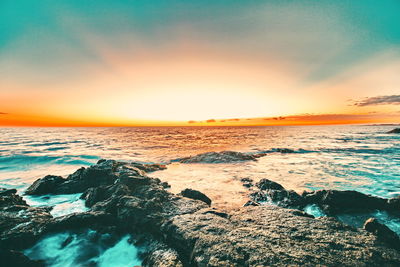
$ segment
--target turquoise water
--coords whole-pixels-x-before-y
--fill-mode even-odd
[[[104,267],[111,267],[140,266],[141,262],[138,258],[139,250],[129,242],[130,235],[127,235],[117,239],[108,234],[101,234],[93,230],[86,230],[79,232],[64,232],[49,235],[43,238],[34,246],[24,251],[25,255],[32,259],[39,260],[45,260],[48,266],[59,267],[93,266]]]
[[[156,173],[160,178],[178,180],[178,178],[168,178],[169,174],[190,180],[196,180],[196,171],[201,173],[203,181],[215,179],[215,174],[220,174],[225,179],[240,177],[249,177],[255,179],[268,178],[281,183],[288,188],[300,191],[310,189],[328,188],[343,189],[352,189],[383,197],[391,197],[400,194],[400,135],[385,133],[394,126],[355,126],[303,126],[271,127],[223,127],[207,128],[173,127],[159,128],[155,127],[139,128],[0,128],[0,186],[17,188],[21,191],[36,179],[48,174],[67,175],[82,166],[89,166],[101,158],[111,158],[119,160],[132,160],[144,162],[158,162],[167,163],[173,159],[210,151],[232,150],[251,153],[266,151],[270,153],[256,162],[247,162],[222,165],[214,164],[192,164],[181,166],[175,163],[165,171]],[[275,148],[291,148],[298,152],[293,154],[274,153]]]
[[[228,210],[243,205],[247,200],[248,191],[240,182],[240,178],[250,178],[256,182],[262,178],[267,178],[280,183],[287,188],[298,191],[318,189],[349,189],[383,197],[392,197],[400,195],[400,134],[386,134],[393,126],[290,126],[284,127],[224,127],[207,128],[173,127],[159,128],[155,127],[141,128],[0,128],[0,187],[16,188],[31,206],[53,206],[51,213],[55,217],[86,210],[83,201],[79,199],[80,194],[35,196],[23,196],[24,191],[33,181],[48,174],[61,175],[68,175],[82,166],[88,166],[95,163],[102,158],[110,158],[118,160],[168,164],[167,169],[150,174],[172,184],[171,191],[177,193],[188,187],[205,192],[213,201],[213,205],[219,208]],[[33,259],[44,259],[51,266],[76,266],[80,264],[95,264],[99,266],[128,266],[141,265],[137,255],[139,249],[128,242],[128,236],[109,242],[97,243],[108,237],[91,230],[78,233],[55,233],[44,238],[33,247],[24,252]],[[216,164],[182,164],[172,160],[205,152],[230,150],[248,153],[267,153],[256,161]],[[339,219],[350,224],[359,226],[367,218],[372,216],[376,217],[400,234],[400,220],[384,212],[377,211],[372,214],[343,215]],[[324,216],[323,212],[314,206],[308,206],[306,211],[317,216]],[[284,154],[277,152],[278,148],[291,148],[296,152]],[[95,250],[88,254],[84,248],[91,247]],[[67,239],[72,240],[68,245],[63,245]]]

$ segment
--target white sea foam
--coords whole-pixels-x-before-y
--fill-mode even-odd
[[[304,209],[305,212],[311,215],[312,215],[317,218],[320,217],[326,216],[326,214],[315,204],[310,204],[312,205],[307,205]]]
[[[138,257],[138,249],[128,242],[130,236],[126,235],[115,242],[113,237],[108,234],[100,234],[93,230],[88,230],[82,233],[74,233],[66,232],[54,234],[46,237],[41,240],[32,247],[24,251],[25,255],[32,259],[39,260],[44,260],[48,266],[57,267],[95,266],[104,267],[129,267],[141,265],[141,261]]]
[[[51,195],[35,196],[31,196],[25,195],[24,198],[27,203],[32,206],[36,207],[50,206],[54,208],[50,212],[53,217],[57,217],[77,212],[83,212],[89,210],[85,205],[84,200],[80,199],[80,194],[63,194],[61,195]]]

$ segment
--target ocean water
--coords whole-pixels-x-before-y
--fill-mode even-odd
[[[161,127],[129,128],[0,128],[0,186],[16,188],[21,192],[35,180],[48,174],[67,175],[82,166],[89,166],[101,158],[109,158],[118,160],[160,163],[167,163],[174,159],[204,152],[230,150],[249,153],[268,152],[267,156],[261,158],[256,162],[244,162],[228,164],[185,164],[173,163],[169,165],[167,170],[157,172],[151,175],[172,183],[172,191],[179,191],[186,187],[193,187],[219,198],[215,201],[227,206],[238,204],[242,199],[233,200],[232,194],[243,191],[239,178],[249,177],[256,181],[262,178],[267,178],[280,183],[287,188],[298,191],[323,188],[336,189],[351,189],[382,197],[392,197],[400,194],[400,134],[385,134],[394,126],[381,126],[351,125],[349,126],[287,126],[255,127]],[[285,154],[274,152],[275,148],[293,148],[297,153]]]
[[[48,266],[59,267],[94,266],[103,267],[114,266],[112,267],[140,266],[141,262],[138,258],[138,254],[139,250],[129,242],[130,235],[127,235],[117,239],[108,234],[101,234],[93,230],[88,229],[80,232],[64,232],[49,235],[43,238],[34,246],[24,251],[25,255],[34,260],[45,260]]]
[[[171,192],[179,193],[184,188],[197,189],[208,195],[213,201],[214,206],[227,210],[241,206],[247,201],[248,189],[242,186],[240,178],[251,178],[256,182],[263,178],[268,178],[300,193],[304,190],[327,189],[354,190],[386,198],[400,195],[400,135],[385,133],[395,127],[389,126],[348,125],[350,126],[286,126],[254,127],[164,127],[122,128],[0,128],[0,187],[15,188],[22,194],[33,181],[48,174],[67,175],[82,166],[90,166],[102,158],[149,163],[168,163],[167,169],[149,175],[171,183]],[[76,266],[76,260],[63,255],[74,255],[74,249],[85,243],[92,232],[73,234],[73,240],[78,245],[61,248],[58,244],[72,233],[59,233],[48,237],[26,252],[30,257],[45,259],[53,266]],[[225,150],[238,151],[248,153],[266,152],[266,156],[254,161],[218,164],[183,164],[175,162],[169,163],[175,159],[207,152]],[[32,197],[24,196],[27,202],[34,206],[53,206],[52,215],[57,216],[86,210],[83,201],[79,199],[79,194]],[[121,253],[136,253],[137,248],[129,244],[126,237],[109,246],[101,245],[101,252],[87,259],[101,266],[114,266],[107,263],[110,258]],[[395,231],[400,233],[400,220],[381,211],[369,215],[377,217]],[[324,216],[322,212],[315,207],[307,207],[307,211],[317,216]],[[275,151],[279,148],[295,149],[295,153],[283,154]],[[129,262],[121,263],[120,266],[131,266],[141,261],[133,257]],[[341,220],[348,222],[356,218],[344,216]]]

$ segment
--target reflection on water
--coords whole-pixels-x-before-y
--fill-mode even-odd
[[[214,202],[223,206],[241,204],[246,191],[241,185],[240,178],[252,178],[255,182],[262,178],[266,178],[282,183],[285,187],[299,191],[320,188],[351,189],[384,197],[390,197],[400,194],[400,135],[385,134],[393,126],[295,126],[275,127],[155,127],[135,128],[0,128],[0,186],[15,187],[22,191],[36,179],[48,174],[67,175],[79,167],[91,165],[101,158],[111,158],[120,160],[167,163],[173,159],[211,151],[231,150],[251,153],[267,151],[267,156],[261,158],[256,162],[246,162],[231,164],[191,164],[185,165],[176,163],[169,165],[167,170],[152,174],[170,182],[175,193],[186,187],[200,190],[210,195]],[[285,154],[274,152],[276,148],[291,148],[297,152]]]

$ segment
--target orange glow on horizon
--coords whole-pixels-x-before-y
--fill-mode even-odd
[[[126,121],[122,120],[116,121],[94,121],[74,120],[51,117],[32,116],[9,114],[0,114],[0,126],[13,127],[139,127],[168,126],[190,126],[194,127],[209,126],[207,127],[220,126],[286,126],[309,125],[327,125],[350,124],[394,123],[395,124],[400,123],[398,114],[358,114],[354,115],[350,114],[332,114],[310,115],[309,114],[280,117],[254,118],[212,119],[204,121],[164,121],[146,120]]]
[[[225,52],[217,53],[195,47],[182,49],[172,49],[155,55],[148,51],[144,51],[131,57],[101,48],[101,54],[107,64],[107,69],[96,66],[89,68],[86,76],[74,82],[68,81],[45,83],[4,80],[0,81],[2,104],[0,112],[9,113],[0,115],[0,125],[5,126],[235,126],[347,124],[356,123],[399,123],[400,115],[395,106],[381,105],[361,107],[353,105],[348,99],[359,99],[370,96],[359,89],[369,85],[371,91],[376,90],[377,84],[382,85],[384,78],[388,89],[374,94],[393,94],[393,85],[398,84],[398,77],[394,75],[400,63],[396,62],[374,69],[371,73],[365,72],[358,76],[356,70],[350,78],[342,78],[341,82],[331,81],[301,88],[298,83],[306,74],[305,70],[300,71],[290,64],[285,64],[272,56],[258,60],[243,57]],[[298,116],[290,120],[280,121],[251,118],[279,117],[285,114],[307,114],[351,114],[347,116],[316,117]],[[210,118],[215,119],[214,123],[200,122],[194,124],[187,121],[205,121]],[[228,118],[243,118],[239,121],[233,121]]]

